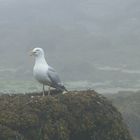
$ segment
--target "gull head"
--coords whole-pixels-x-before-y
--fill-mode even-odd
[[[39,57],[44,56],[44,50],[41,48],[35,48],[31,51],[31,55],[33,55],[35,57]]]

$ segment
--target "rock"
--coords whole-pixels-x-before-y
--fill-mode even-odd
[[[53,96],[48,96],[42,97],[35,94],[17,95],[10,96],[6,95],[0,96],[0,140],[15,140],[19,139],[26,140],[132,140],[132,139],[125,124],[124,123],[120,113],[117,110],[106,98],[99,94],[94,91],[89,90],[87,91],[71,91],[66,94],[60,94]],[[30,97],[34,95],[34,97]]]

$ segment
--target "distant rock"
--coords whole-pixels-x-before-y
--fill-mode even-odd
[[[124,120],[128,126],[135,140],[140,140],[140,132],[139,134],[140,130],[140,91],[135,92],[131,91],[121,91],[117,94],[109,94],[108,93],[107,98],[109,98],[122,114],[124,119]]]

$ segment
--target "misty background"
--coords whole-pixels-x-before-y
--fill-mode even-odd
[[[35,47],[41,47],[45,50],[47,62],[58,71],[59,74],[68,89],[94,89],[100,92],[114,92],[120,90],[140,90],[140,12],[140,0],[119,0],[115,1],[109,0],[70,0],[72,1],[64,0],[0,0],[0,92],[16,91],[18,90],[26,92],[29,90],[34,90],[42,87],[34,80],[32,73],[32,68],[35,60],[29,56],[29,51]]]

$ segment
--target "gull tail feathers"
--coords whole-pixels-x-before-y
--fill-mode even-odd
[[[57,87],[57,89],[63,92],[64,91],[68,92],[68,91],[64,85],[59,85],[59,87]]]

